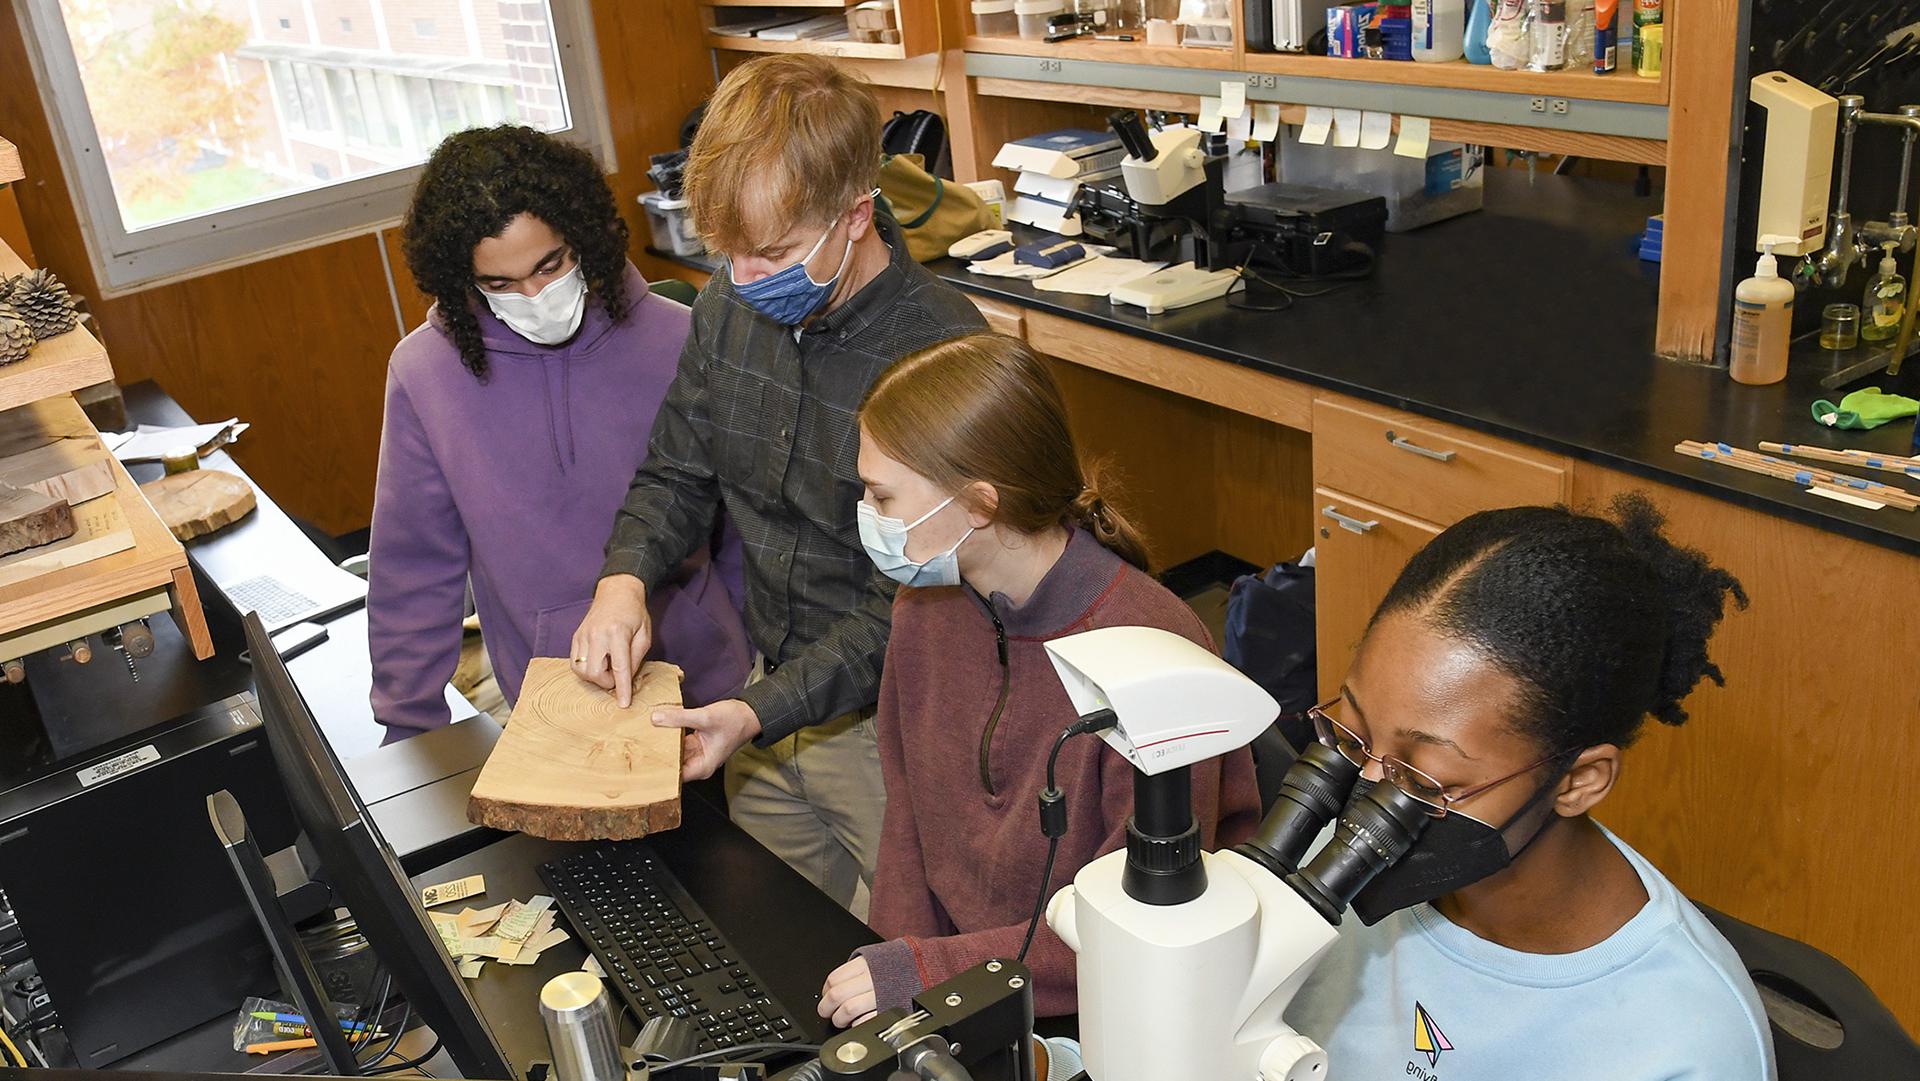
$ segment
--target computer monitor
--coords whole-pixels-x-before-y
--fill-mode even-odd
[[[256,612],[246,614],[244,622],[259,710],[271,752],[296,818],[322,862],[326,880],[353,915],[363,934],[406,998],[440,1038],[464,1077],[513,1081],[519,1076],[479,1011],[430,922],[411,883],[352,788]]]

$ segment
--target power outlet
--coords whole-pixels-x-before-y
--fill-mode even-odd
[[[1545,113],[1547,110],[1547,99],[1544,97],[1533,97],[1530,102],[1530,108],[1532,112],[1539,113]]]
[[[1560,115],[1567,115],[1570,111],[1570,102],[1566,99],[1553,99],[1550,103],[1550,108],[1552,113]]]

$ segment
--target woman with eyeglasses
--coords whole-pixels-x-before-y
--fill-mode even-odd
[[[626,253],[628,231],[599,167],[587,151],[530,127],[503,126],[457,132],[438,145],[426,163],[404,219],[402,249],[416,287],[434,302],[423,324],[397,344],[389,365],[369,557],[368,611],[373,711],[391,743],[449,722],[444,690],[458,663],[468,590],[506,703],[515,701],[530,657],[568,657],[571,636],[591,601],[609,521],[625,496],[691,327],[687,308],[651,294]],[[751,654],[739,613],[740,541],[724,526],[679,569],[672,584],[651,597],[658,655],[683,667],[689,705],[731,695],[743,681]]]
[[[1744,608],[1746,597],[1732,575],[1663,537],[1659,512],[1637,494],[1617,501],[1609,519],[1541,506],[1477,513],[1443,532],[1411,559],[1375,613],[1337,697],[1311,712],[1320,739],[1363,768],[1361,784],[1390,783],[1429,805],[1433,817],[1411,851],[1357,894],[1341,936],[1293,1002],[1287,1020],[1328,1049],[1330,1081],[1408,1077],[1420,1079],[1759,1079],[1775,1073],[1769,1031],[1755,988],[1731,946],[1660,871],[1592,818],[1619,776],[1624,752],[1650,716],[1671,726],[1687,720],[1682,702],[1702,678],[1722,682],[1706,646],[1729,597]]]

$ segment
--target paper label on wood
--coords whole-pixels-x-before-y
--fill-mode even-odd
[[[22,582],[56,570],[74,566],[134,547],[133,533],[116,496],[98,498],[72,510],[76,531],[65,539],[0,558],[0,586]]]
[[[664,662],[646,662],[637,677],[631,707],[619,710],[611,694],[575,677],[566,658],[532,659],[512,716],[474,785],[467,809],[471,822],[557,840],[632,839],[679,825],[681,730],[653,726],[650,718],[655,707],[680,705],[681,670]]]

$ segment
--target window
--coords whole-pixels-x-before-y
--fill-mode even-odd
[[[23,0],[18,5],[63,162],[103,293],[110,295],[387,225],[402,213],[420,164],[447,133],[510,120],[566,136],[597,150],[612,168],[587,0],[521,0],[546,46],[534,57],[500,61],[497,19],[472,55],[451,57],[398,34],[385,48],[346,48],[297,41],[248,20],[248,5],[216,0],[115,0],[110,4]],[[390,26],[412,26],[421,39],[436,36],[436,20],[415,12],[448,10],[448,0],[383,0]],[[454,0],[461,12],[495,0]]]

